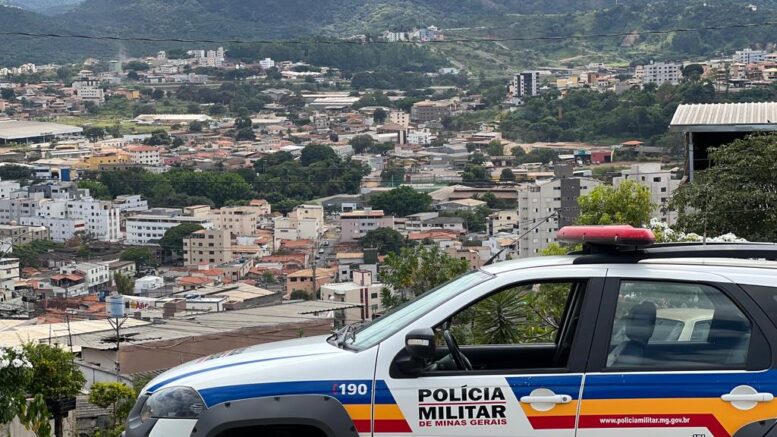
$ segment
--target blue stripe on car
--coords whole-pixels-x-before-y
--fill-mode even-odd
[[[260,359],[227,364],[194,371],[175,376],[160,382],[151,387],[147,391],[148,393],[152,393],[160,388],[178,380],[191,376],[208,372],[237,366],[288,359],[307,357],[330,354],[328,353],[320,353],[316,354],[311,354],[279,357]]]
[[[372,380],[330,380],[328,381],[303,381],[268,383],[246,384],[207,388],[198,390],[208,408],[221,403],[261,397],[292,395],[321,395],[334,397],[344,404],[371,404]],[[366,392],[360,393],[356,390],[353,394],[348,394],[350,385],[357,387],[362,384],[367,386]]]

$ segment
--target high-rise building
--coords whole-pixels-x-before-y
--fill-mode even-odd
[[[539,95],[539,81],[540,71],[524,71],[514,77],[513,84],[513,91],[516,97],[530,97]]]
[[[674,190],[678,188],[681,182],[676,173],[669,170],[661,170],[661,163],[644,163],[632,165],[630,169],[622,170],[621,176],[613,178],[613,186],[617,187],[627,180],[632,180],[649,189],[651,194],[651,202],[656,205],[652,213],[652,218],[657,218],[673,226],[677,219],[677,212],[666,210],[667,203],[671,196]]]
[[[754,50],[747,48],[740,51],[736,51],[733,57],[733,62],[738,63],[748,64],[757,63],[761,63],[765,61],[768,54],[766,51],[760,50]]]
[[[681,66],[680,64],[670,63],[653,63],[641,66],[641,77],[643,85],[653,83],[659,85],[665,83],[669,83],[673,85],[677,85],[682,77]]]

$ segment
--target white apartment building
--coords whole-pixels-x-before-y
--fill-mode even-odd
[[[275,249],[280,247],[281,241],[286,240],[316,240],[324,233],[324,218],[323,207],[319,205],[300,205],[291,212],[285,217],[280,217],[274,218],[274,245]]]
[[[602,183],[596,179],[571,177],[572,167],[556,166],[557,177],[553,179],[538,181],[530,185],[521,187],[519,195],[519,231],[523,236],[519,242],[519,257],[539,256],[543,248],[556,241],[557,232],[561,227],[574,224],[579,214],[578,199],[581,195],[585,195]]]
[[[11,180],[9,181],[0,181],[0,199],[5,199],[10,198],[13,192],[17,191],[21,188],[19,182]]]
[[[748,64],[761,63],[765,61],[768,54],[768,52],[761,50],[753,50],[749,48],[744,49],[739,51],[736,51],[733,57],[733,62],[738,63]]]
[[[267,70],[273,68],[276,64],[274,60],[268,57],[263,59],[259,61],[260,68],[263,70]]]
[[[427,145],[431,144],[436,137],[429,129],[422,129],[420,130],[410,130],[407,135],[407,143],[413,145]]]
[[[152,245],[157,243],[169,229],[184,223],[191,223],[198,224],[204,228],[213,228],[207,216],[196,216],[184,215],[182,210],[178,209],[160,209],[151,210],[133,215],[127,218],[125,222],[126,234],[126,243],[130,245]]]
[[[161,152],[159,148],[155,147],[139,145],[140,146],[128,146],[125,150],[130,153],[130,161],[135,164],[146,166],[160,166],[162,163],[161,156]]]
[[[519,226],[519,218],[518,210],[500,210],[491,214],[488,218],[488,232],[489,236],[494,236],[500,233],[506,232],[507,233],[513,233]]]
[[[238,236],[256,236],[264,217],[269,214],[268,209],[257,206],[236,206],[234,207],[223,207],[209,212],[209,218],[215,229],[228,231]]]
[[[140,278],[135,281],[134,292],[137,295],[141,295],[146,293],[151,290],[155,290],[164,286],[164,280],[162,277],[150,275]]]
[[[109,287],[111,282],[109,268],[107,265],[85,262],[81,262],[60,267],[60,274],[80,274],[84,276],[86,285],[89,291],[99,291],[100,289]]]
[[[659,85],[665,83],[669,83],[676,86],[682,78],[681,65],[673,63],[652,63],[641,66],[641,79],[643,85],[653,83]]]
[[[114,207],[118,209],[123,213],[129,212],[144,211],[148,210],[148,204],[147,200],[142,199],[141,195],[120,195],[115,198],[113,202]]]
[[[359,303],[363,305],[362,307],[350,308],[345,310],[343,315],[346,323],[370,320],[377,314],[381,313],[385,309],[382,305],[381,295],[383,284],[379,283],[373,282],[373,273],[366,270],[355,270],[352,272],[353,282],[337,283],[333,283],[322,285],[320,289],[322,300],[353,303]]]
[[[50,229],[51,239],[55,241],[65,241],[73,237],[76,232],[87,232],[94,238],[101,241],[117,241],[121,239],[120,224],[120,210],[114,207],[110,201],[102,201],[87,197],[75,200],[70,200],[63,198],[46,199],[42,197],[42,193],[36,193],[35,197],[27,197],[8,199],[0,199],[0,220],[4,223],[16,223],[27,226],[44,226]]]
[[[72,83],[72,87],[74,90],[76,95],[83,100],[88,100],[98,102],[103,102],[105,99],[104,91],[101,86],[100,81],[94,78],[81,78],[81,79]]]
[[[8,300],[11,296],[11,292],[15,289],[16,283],[20,276],[19,262],[19,258],[2,258],[0,261],[0,295],[1,301]]]
[[[661,163],[644,163],[632,165],[630,169],[622,171],[620,177],[613,178],[613,186],[617,188],[621,184],[627,180],[632,180],[649,189],[651,194],[651,202],[656,205],[651,216],[654,218],[658,218],[667,223],[671,226],[676,223],[677,217],[677,212],[664,210],[672,194],[679,186],[681,181],[671,170],[661,170]]]
[[[30,216],[19,219],[18,224],[26,226],[41,226],[47,228],[51,240],[57,242],[64,242],[72,238],[77,232],[87,232],[87,226],[83,219],[69,218],[60,218],[46,217]]]

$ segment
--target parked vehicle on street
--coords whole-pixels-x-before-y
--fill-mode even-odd
[[[777,437],[777,257],[777,244],[657,244],[650,230],[620,226],[563,228],[558,239],[584,244],[582,250],[567,256],[531,258],[501,263],[475,270],[424,294],[369,323],[345,326],[334,334],[255,346],[203,359],[170,370],[147,384],[129,416],[125,436],[191,436],[333,437],[362,436],[681,437]]]

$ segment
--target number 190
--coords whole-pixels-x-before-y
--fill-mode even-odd
[[[368,387],[367,384],[357,384],[352,383],[348,384],[338,384],[337,388],[340,394],[345,395],[366,395],[368,391]]]

